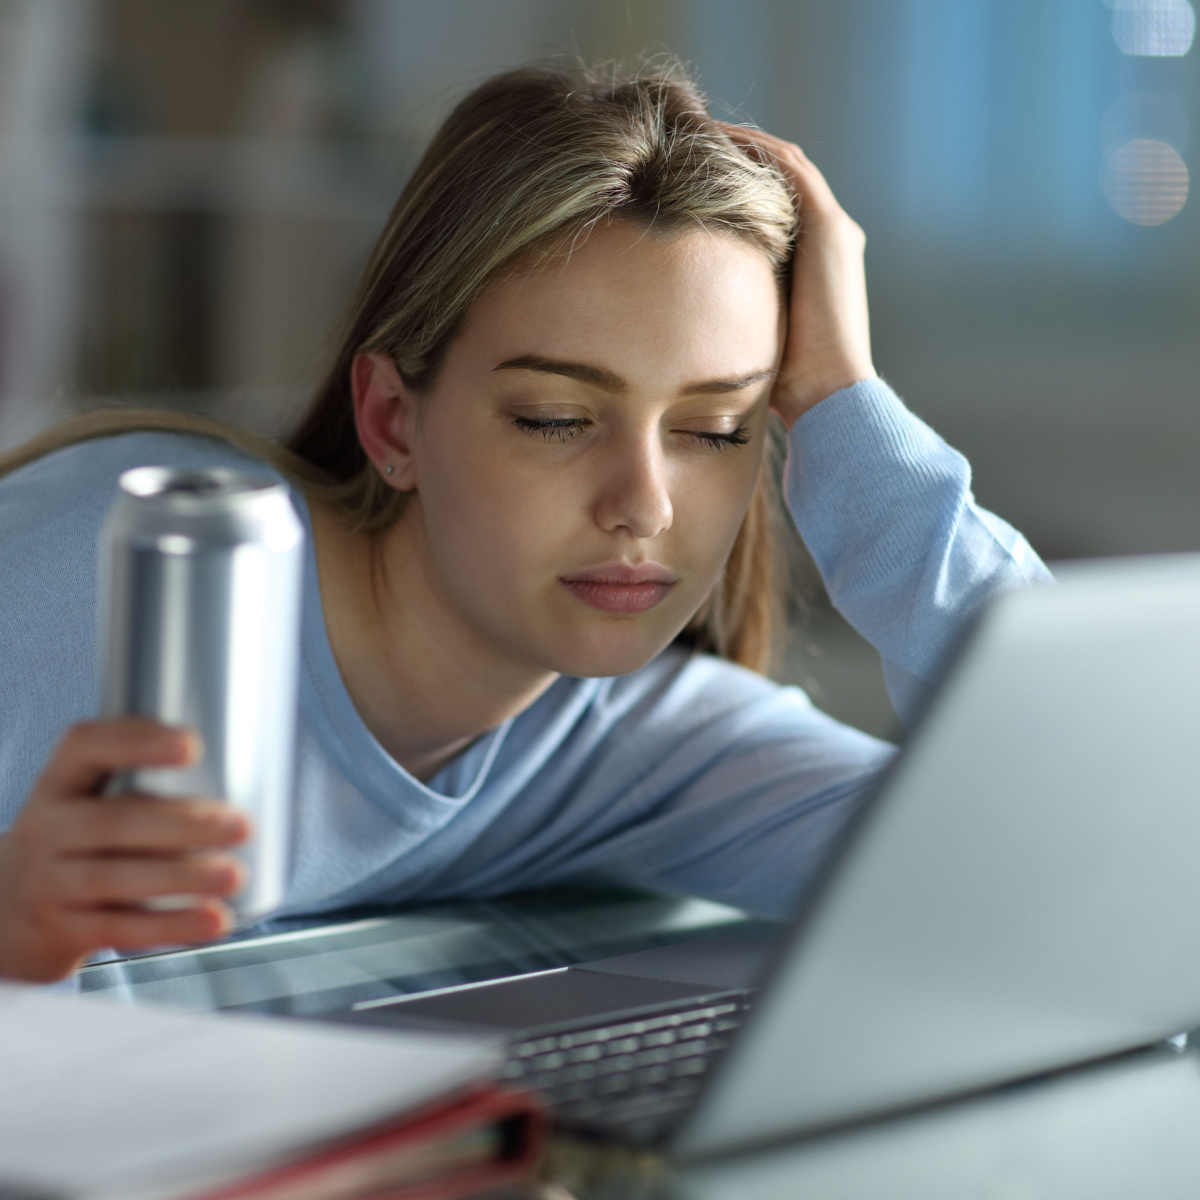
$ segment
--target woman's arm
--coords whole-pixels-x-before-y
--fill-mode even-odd
[[[889,692],[902,721],[912,718],[948,649],[956,643],[990,595],[1001,590],[1051,581],[1051,575],[1021,534],[973,501],[969,463],[903,405],[887,385],[873,379],[842,390],[812,409],[792,426],[785,483],[791,513],[819,568],[834,605],[881,653]]]
[[[786,494],[793,517],[817,564],[835,606],[881,652],[889,691],[900,718],[910,719],[943,658],[990,594],[1003,589],[1050,581],[1050,575],[1026,541],[1005,522],[975,505],[968,463],[907,409],[877,375],[872,361],[864,263],[865,234],[839,205],[823,176],[798,147],[757,130],[725,126],[731,137],[755,156],[772,163],[786,178],[796,199],[799,223],[790,293],[787,339],[772,404],[790,430]]]

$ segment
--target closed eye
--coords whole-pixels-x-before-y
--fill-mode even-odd
[[[583,418],[568,417],[558,418],[535,418],[524,416],[518,416],[512,419],[512,425],[529,433],[540,433],[545,440],[570,441],[584,430],[591,423]],[[742,446],[750,441],[750,430],[744,426],[727,433],[711,431],[685,430],[681,432],[712,448],[722,451],[732,446]]]
[[[740,427],[728,433],[721,433],[710,431],[688,431],[691,436],[716,449],[723,450],[731,446],[741,446],[747,444],[750,439],[750,433],[748,427]]]
[[[588,423],[584,418],[534,418],[518,416],[511,421],[513,425],[530,433],[541,433],[545,440],[555,440],[566,442],[581,433]]]

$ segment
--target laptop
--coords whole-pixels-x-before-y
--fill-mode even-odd
[[[509,1042],[506,1078],[541,1091],[563,1125],[590,1133],[661,1146],[680,1159],[713,1156],[947,1099],[1160,1041],[1200,1024],[1200,554],[1083,563],[1060,570],[1060,585],[1009,592],[992,598],[955,654],[896,762],[867,797],[783,936],[771,943],[725,938],[686,943],[552,971],[370,1002],[339,1018],[363,1023],[497,1031]]]

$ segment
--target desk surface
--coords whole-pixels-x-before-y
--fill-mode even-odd
[[[674,1170],[620,1150],[605,1156],[560,1144],[550,1162],[554,1175],[570,1187],[511,1195],[599,1200],[792,1200],[808,1196],[831,1200],[1131,1200],[1193,1200],[1200,1195],[1200,1052],[1161,1047],[733,1160]],[[314,1015],[359,1001],[574,963],[713,933],[761,938],[778,928],[719,905],[618,890],[572,889],[489,902],[402,913],[356,912],[313,921],[275,922],[256,927],[217,945],[97,964],[81,972],[81,990],[141,1003]]]
[[[597,1151],[566,1143],[553,1147],[550,1173],[572,1196],[594,1200],[877,1200],[1193,1200],[1200,1195],[1200,1054],[1158,1047],[974,1097],[725,1161],[673,1168],[627,1151]],[[560,1191],[548,1191],[545,1199],[566,1200]]]

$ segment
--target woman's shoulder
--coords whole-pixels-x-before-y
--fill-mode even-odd
[[[211,466],[251,466],[273,474],[278,474],[268,463],[217,437],[181,432],[136,430],[76,442],[54,449],[0,478],[0,492],[51,482],[70,490],[115,481],[122,471],[141,465],[192,467]]]
[[[176,432],[134,431],[62,446],[0,477],[0,542],[42,534],[51,526],[63,523],[97,525],[115,498],[119,477],[125,470],[144,465],[192,468],[220,466],[248,469],[278,477],[278,472],[265,462],[217,438]]]

